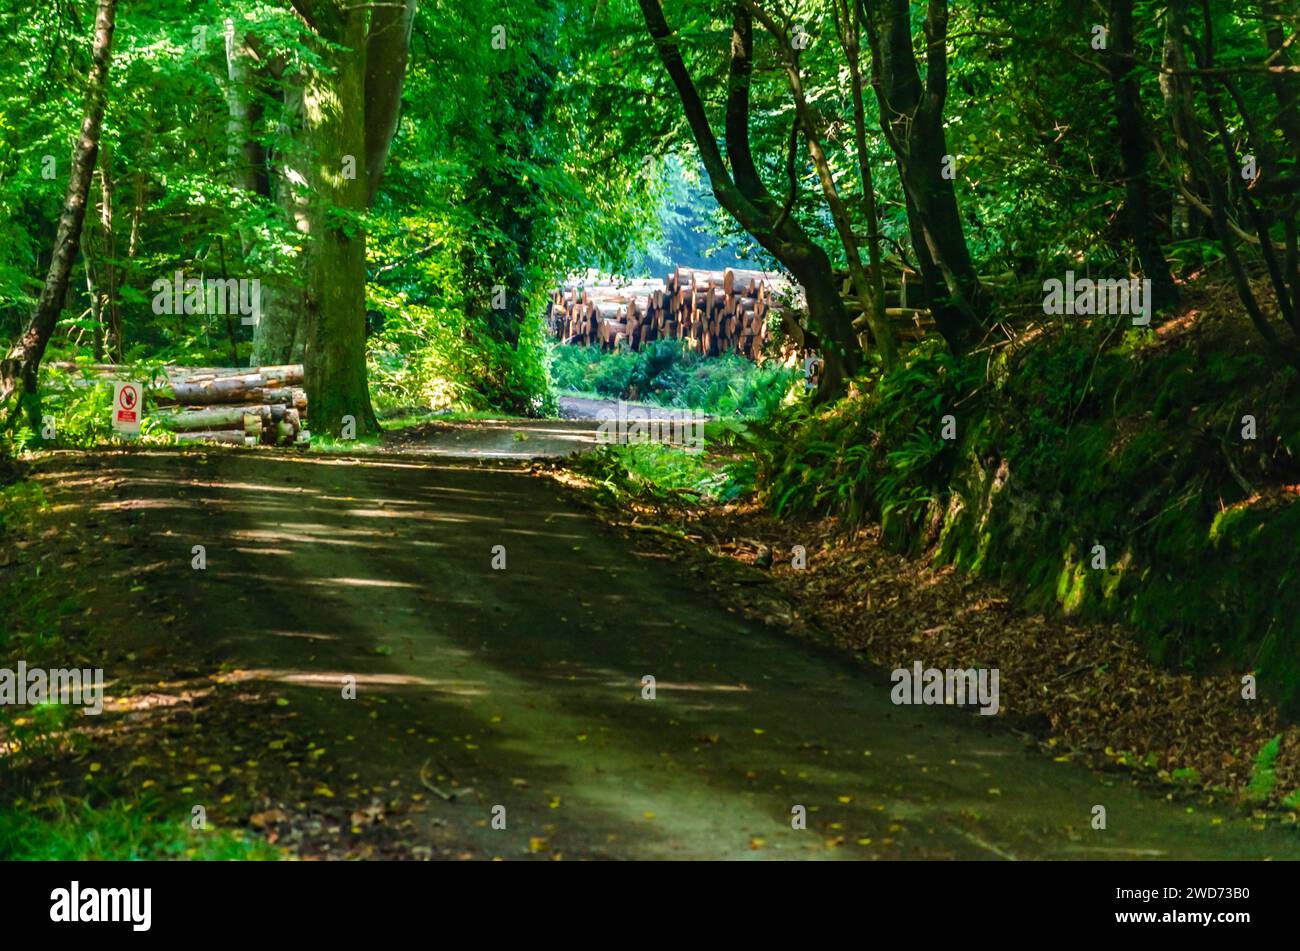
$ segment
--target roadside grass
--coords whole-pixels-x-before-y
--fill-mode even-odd
[[[41,516],[49,507],[41,486],[37,481],[18,481],[0,488],[0,565],[8,569],[0,574],[0,603],[6,607],[0,614],[0,656],[44,656],[56,653],[62,642],[61,619],[84,609],[79,599],[56,585],[42,583],[43,565],[37,564],[26,569],[10,564],[16,549],[10,547],[15,539],[34,532]],[[5,721],[0,711],[0,725]]]
[[[603,502],[614,505],[643,505],[660,510],[734,501],[745,489],[744,482],[736,479],[732,463],[727,457],[713,453],[693,451],[677,446],[654,442],[602,446],[590,452],[571,457],[566,464],[570,470],[590,480]]]
[[[1259,803],[1266,803],[1273,794],[1277,786],[1276,763],[1280,750],[1282,735],[1275,736],[1258,751],[1246,790],[1247,799]]]
[[[153,399],[146,394],[146,408],[139,437],[127,437],[115,432],[111,423],[113,390],[112,381],[98,376],[85,369],[69,369],[56,365],[59,358],[67,355],[52,349],[41,368],[40,412],[42,424],[34,428],[26,418],[20,419],[12,430],[0,435],[5,447],[15,455],[43,448],[87,448],[112,445],[170,445],[177,441],[174,433],[166,429],[158,418],[149,412]],[[122,379],[130,378],[147,385],[163,376],[162,364],[157,361],[139,361],[123,371]]]
[[[427,411],[405,413],[389,418],[381,418],[381,428],[386,431],[408,428],[432,422],[459,422],[521,420],[527,417],[497,411],[481,410],[431,410]]]
[[[382,449],[382,436],[368,436],[351,439],[338,439],[325,435],[312,432],[309,451],[313,453],[354,453],[359,454],[377,452]]]
[[[503,422],[522,421],[528,418],[501,412],[482,410],[430,410],[426,411],[409,411],[380,420],[381,433],[349,439],[341,439],[313,432],[310,447],[310,452],[368,454],[382,451],[386,445],[385,436],[406,429],[413,429],[432,423]]]
[[[44,815],[11,809],[0,811],[0,860],[78,861],[163,860],[280,860],[284,854],[263,839],[231,830],[213,828],[193,829],[190,816],[164,816],[154,811],[155,803],[147,799],[134,802],[115,801],[100,809],[84,804],[72,805],[62,799]]]
[[[22,525],[31,521],[46,504],[43,491],[38,483],[22,480],[0,486],[0,533],[16,529]]]

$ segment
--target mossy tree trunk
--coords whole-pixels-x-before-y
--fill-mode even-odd
[[[320,64],[304,67],[302,133],[307,196],[300,230],[305,231],[304,360],[311,429],[331,435],[371,435],[380,429],[370,400],[367,380],[365,326],[366,242],[364,215],[377,188],[396,125],[415,0],[370,7],[336,0],[294,0],[294,8],[321,41],[316,45]],[[399,64],[388,68],[367,70],[367,61]]]
[[[377,422],[369,399],[365,361],[365,235],[363,218],[367,205],[364,126],[365,10],[360,6],[344,9],[321,3],[313,26],[323,41],[317,49],[322,64],[308,68],[303,89],[303,136],[307,147],[306,270],[305,320],[306,326],[305,377],[312,430],[338,435],[352,431],[358,436],[377,431]]]

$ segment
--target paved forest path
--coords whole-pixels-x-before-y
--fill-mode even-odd
[[[112,693],[134,695],[103,718],[127,738],[119,762],[157,756],[161,736],[172,759],[148,774],[181,806],[202,802],[226,825],[250,822],[306,854],[454,856],[892,858],[1300,857],[1300,840],[1237,813],[1194,810],[1133,788],[1123,774],[1098,775],[1074,763],[1053,762],[980,717],[890,703],[889,679],[740,620],[685,584],[672,564],[640,553],[525,465],[399,454],[353,456],[241,451],[59,453],[40,468],[54,516],[109,540],[75,568],[93,574],[93,601],[131,630],[122,659],[107,671]],[[1095,804],[1107,808],[1107,830],[1089,828]],[[807,809],[807,830],[791,829],[794,806]],[[657,678],[656,699],[640,695],[645,674]],[[205,546],[206,569],[191,567],[194,545]],[[494,546],[504,546],[505,569],[493,569]],[[496,806],[505,807],[505,830],[492,828]],[[344,699],[342,684],[355,677],[357,699]]]
[[[560,398],[560,419],[523,420],[507,418],[477,420],[473,422],[432,422],[386,433],[386,445],[403,452],[451,458],[475,458],[520,461],[538,458],[558,458],[597,446],[602,419],[617,421],[618,401],[567,395]],[[689,411],[657,406],[653,404],[628,402],[625,411],[646,420],[669,421],[688,418]]]

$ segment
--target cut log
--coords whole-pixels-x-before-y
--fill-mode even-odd
[[[161,371],[125,365],[53,363],[49,365],[68,374],[64,379],[73,386],[94,386],[111,379],[130,379],[144,382],[152,407],[146,412],[181,441],[206,441],[234,445],[255,444],[259,442],[303,443],[303,422],[307,409],[307,396],[302,386],[304,370],[300,364],[262,367],[167,367]],[[593,328],[600,322],[593,318]]]
[[[566,343],[597,345],[607,350],[626,347],[636,350],[658,339],[680,339],[697,352],[715,355],[736,351],[752,359],[762,358],[767,336],[764,325],[769,311],[802,307],[794,284],[761,270],[729,269],[718,271],[678,267],[660,280],[643,279],[631,280],[609,278],[593,272],[574,277],[550,295],[546,316],[549,333]]]
[[[239,404],[227,406],[187,407],[178,406],[158,407],[149,414],[169,430],[178,431],[188,431],[232,428],[237,423],[242,429],[245,415],[257,413],[260,419],[264,407],[270,417],[270,406]]]

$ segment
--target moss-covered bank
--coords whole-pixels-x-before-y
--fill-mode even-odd
[[[897,370],[823,414],[785,417],[765,441],[757,478],[777,512],[832,512],[853,523],[878,517],[888,545],[1005,582],[1032,608],[1058,608],[1069,615],[1126,620],[1157,661],[1202,670],[1256,672],[1260,694],[1293,715],[1300,711],[1300,556],[1300,384],[1297,373],[1268,358],[1235,318],[1190,311],[1154,333],[1121,324],[1063,325],[1014,344],[955,360],[934,344],[923,345]]]

